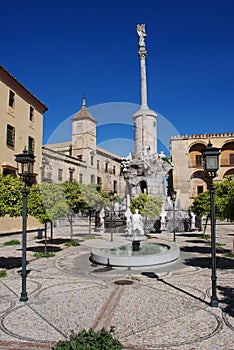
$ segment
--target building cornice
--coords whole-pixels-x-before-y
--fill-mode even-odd
[[[5,82],[9,87],[18,92],[16,93],[20,95],[28,102],[28,103],[33,105],[40,113],[44,113],[48,110],[47,106],[44,104],[27,89],[12,75],[1,65],[0,66],[0,76],[1,80]]]
[[[221,138],[234,137],[234,132],[228,132],[224,133],[217,133],[211,134],[207,133],[201,134],[181,135],[175,135],[171,137],[171,140],[179,140],[196,139],[218,138]]]

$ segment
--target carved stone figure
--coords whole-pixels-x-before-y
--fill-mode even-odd
[[[132,227],[132,220],[131,222],[132,214],[130,208],[128,207],[125,213],[126,221],[126,231],[128,235],[131,235]]]
[[[145,46],[145,43],[144,39],[147,35],[145,31],[145,24],[138,24],[137,27],[137,31],[139,38],[139,46]]]
[[[133,235],[144,235],[143,219],[142,218],[141,213],[140,215],[138,209],[136,209],[134,214],[132,216],[132,231]]]

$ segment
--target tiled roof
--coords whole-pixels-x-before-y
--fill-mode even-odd
[[[95,119],[93,117],[86,107],[86,101],[85,97],[83,97],[83,101],[82,106],[80,110],[78,112],[73,118],[72,120],[74,120],[86,118],[91,120],[95,122],[96,123]]]

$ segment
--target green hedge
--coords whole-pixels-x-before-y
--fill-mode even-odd
[[[71,332],[70,339],[66,341],[59,341],[53,348],[53,350],[122,350],[123,348],[119,340],[114,337],[114,329],[115,328],[111,327],[110,331],[102,329],[95,332],[91,327],[88,331],[83,330],[77,334],[73,331]]]

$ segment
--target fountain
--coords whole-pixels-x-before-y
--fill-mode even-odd
[[[167,194],[165,186],[165,177],[173,167],[170,161],[163,152],[157,154],[157,114],[148,108],[147,99],[146,76],[146,71],[145,62],[147,54],[145,40],[146,35],[145,30],[145,24],[137,25],[137,33],[139,37],[138,48],[138,54],[140,59],[141,87],[141,105],[139,110],[133,115],[134,127],[134,155],[130,153],[122,162],[122,173],[126,183],[126,209],[125,216],[127,220],[127,228],[128,240],[132,243],[127,243],[117,247],[95,249],[91,251],[91,260],[96,263],[110,266],[131,267],[135,267],[157,265],[167,263],[176,260],[180,253],[177,244],[151,243],[146,242],[147,238],[145,235],[141,215],[137,212],[132,215],[129,208],[132,198],[139,196],[142,193],[146,193],[152,197],[158,197],[162,199],[162,203],[165,203]]]
[[[179,257],[180,253],[178,246],[176,244],[152,243],[145,242],[147,238],[144,233],[142,218],[137,209],[135,213],[127,218],[127,227],[128,235],[127,240],[132,242],[116,247],[93,249],[91,253],[90,261],[103,265],[121,267],[139,267],[159,265],[171,262],[175,260]]]

